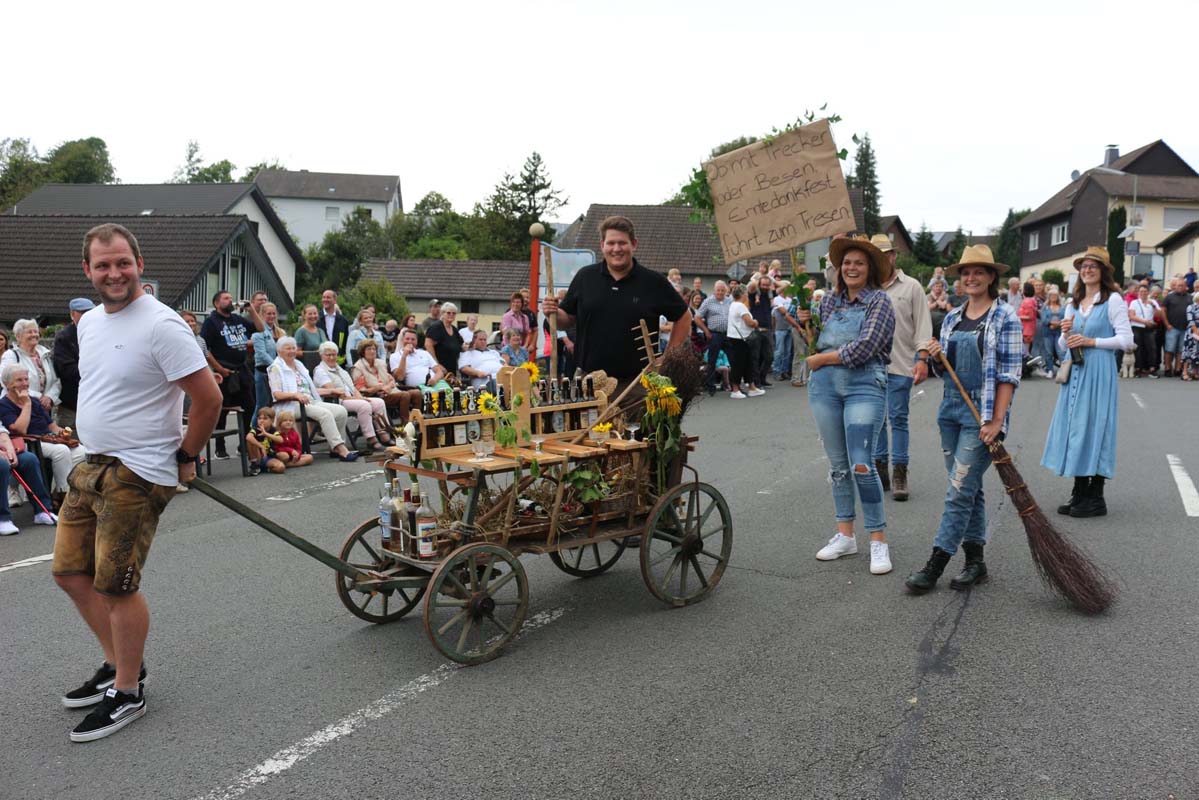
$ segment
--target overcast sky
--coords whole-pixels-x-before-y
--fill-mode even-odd
[[[807,2],[573,2],[201,3],[71,3],[22,4],[5,9],[5,74],[0,95],[0,137],[28,137],[43,152],[63,140],[97,135],[106,141],[121,182],[164,182],[183,161],[187,140],[198,140],[205,160],[229,159],[240,168],[268,158],[313,171],[400,174],[406,208],[430,190],[441,191],[462,211],[487,195],[504,172],[517,172],[530,151],[541,152],[555,185],[570,198],[558,219],[571,220],[592,203],[658,203],[673,193],[714,145],[741,135],[759,135],[825,103],[845,120],[833,129],[839,144],[852,148],[851,134],[869,132],[877,152],[883,214],[899,213],[909,228],[988,230],[999,225],[1009,207],[1035,207],[1069,180],[1070,171],[1098,164],[1108,142],[1126,151],[1159,138],[1199,168],[1199,105],[1194,92],[1199,2],[910,2],[811,3]]]

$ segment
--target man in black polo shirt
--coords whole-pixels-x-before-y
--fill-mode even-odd
[[[632,330],[643,319],[651,332],[657,331],[660,315],[673,323],[668,348],[688,343],[691,330],[691,315],[686,303],[665,276],[640,265],[634,258],[637,242],[632,222],[623,216],[612,216],[600,224],[602,261],[583,268],[577,273],[560,305],[555,297],[546,298],[543,307],[544,314],[557,313],[558,329],[576,328],[575,363],[585,372],[600,370],[624,383],[636,378],[644,365],[639,347],[640,335]]]
[[[213,370],[222,376],[221,389],[224,406],[240,406],[247,417],[255,407],[253,376],[246,362],[246,353],[252,332],[263,330],[262,320],[253,306],[247,307],[249,320],[235,313],[232,295],[227,291],[218,291],[213,298],[213,313],[209,314],[202,325],[200,333],[208,349],[208,361]],[[216,459],[229,458],[223,436],[217,440]],[[217,425],[218,429],[225,429],[227,413],[222,409]]]

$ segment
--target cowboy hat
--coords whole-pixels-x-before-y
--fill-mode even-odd
[[[1085,252],[1073,261],[1073,266],[1077,269],[1083,260],[1088,259],[1096,261],[1105,267],[1110,272],[1114,271],[1113,265],[1111,264],[1108,251],[1106,247],[1098,246],[1089,246]]]
[[[846,252],[855,249],[864,252],[877,269],[879,284],[884,285],[890,281],[894,273],[889,257],[873,244],[865,236],[852,238],[848,237],[834,238],[830,244],[828,257],[829,261],[838,270]]]
[[[870,239],[871,244],[875,245],[879,250],[885,253],[889,253],[894,251],[894,245],[890,238],[885,234],[880,233],[872,236]]]
[[[958,277],[962,268],[968,266],[978,266],[985,267],[993,271],[997,279],[1010,269],[1007,265],[995,262],[990,247],[984,244],[975,244],[965,248],[958,262],[947,267],[946,274],[950,277],[954,278]]]

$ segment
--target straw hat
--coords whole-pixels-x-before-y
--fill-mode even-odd
[[[997,279],[1011,269],[1006,265],[995,262],[990,247],[984,244],[966,246],[958,263],[953,264],[946,268],[946,274],[953,279],[959,276],[961,268],[968,266],[978,266],[985,267],[993,271]]]
[[[1090,246],[1084,253],[1076,258],[1073,262],[1073,266],[1077,269],[1083,260],[1089,259],[1095,260],[1105,267],[1110,272],[1114,272],[1114,268],[1110,261],[1109,253],[1106,247],[1098,246]]]
[[[894,245],[890,238],[885,234],[880,233],[872,236],[870,239],[871,244],[875,245],[879,250],[885,253],[889,253],[894,251]]]
[[[833,239],[830,244],[828,257],[829,261],[838,270],[846,252],[855,249],[864,252],[877,269],[880,286],[888,283],[893,275],[889,257],[864,236],[851,238],[845,237]]]

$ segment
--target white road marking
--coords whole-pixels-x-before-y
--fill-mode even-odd
[[[312,494],[346,486],[374,478],[383,474],[384,470],[371,470],[348,478],[332,481],[292,492],[284,495],[267,497],[266,501],[287,501],[299,499]]]
[[[1189,517],[1199,517],[1199,492],[1184,466],[1180,457],[1172,454],[1167,454],[1167,459],[1183,503],[1184,509]]]
[[[51,560],[54,554],[50,553],[45,555],[37,556],[6,564],[0,566],[0,573],[17,569],[23,567],[31,566],[40,563]]]
[[[234,782],[225,787],[195,798],[195,800],[234,800],[253,788],[272,779],[331,744],[369,723],[400,709],[403,705],[420,694],[438,686],[458,673],[464,665],[447,663],[426,674],[416,678],[368,705],[327,726],[292,745],[277,752],[264,761],[240,774]],[[525,621],[517,638],[523,638],[526,634],[552,623],[565,613],[566,609],[561,607],[536,614]]]
[[[1132,391],[1131,395],[1133,399],[1142,410],[1146,410],[1147,406],[1141,397],[1136,393]]]

